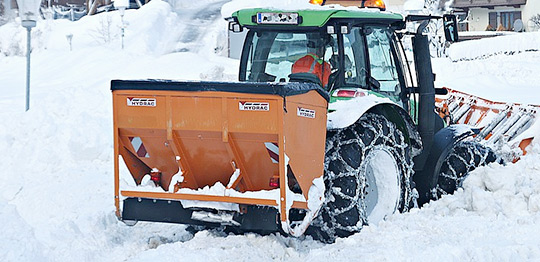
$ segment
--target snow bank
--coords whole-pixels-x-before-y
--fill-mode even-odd
[[[485,54],[484,49],[491,50],[518,50],[514,47],[527,44],[520,44],[519,38],[514,39],[516,43],[507,42],[508,38],[512,40],[512,36],[503,36],[483,40],[495,41],[494,45],[477,45],[481,40],[473,40],[452,45],[451,50],[460,50],[464,53],[455,52],[454,57],[432,59],[434,73],[437,75],[435,83],[436,87],[447,87],[494,101],[508,103],[516,103],[540,105],[540,99],[537,94],[540,89],[540,52],[519,52],[501,53],[491,56],[486,56],[482,59],[465,60],[457,62],[451,61],[456,57],[476,57],[473,52],[480,54]],[[540,33],[529,33],[530,39],[530,47],[534,47],[531,40],[538,41],[535,48],[540,48]],[[501,44],[497,44],[497,39],[502,39]],[[463,50],[457,49],[463,47]]]
[[[463,188],[453,195],[444,197],[439,201],[431,203],[429,208],[433,209],[437,213],[444,215],[462,211],[471,212],[475,214],[488,217],[493,216],[502,216],[508,219],[517,220],[522,217],[531,215],[535,216],[540,215],[540,162],[538,161],[540,154],[540,142],[537,142],[531,146],[529,154],[516,163],[505,166],[494,164],[476,170],[464,181]]]
[[[21,26],[19,21],[17,21],[0,26],[0,56],[21,56],[25,54],[26,46],[23,42],[23,38],[26,34],[25,29]]]
[[[74,50],[93,48],[100,46],[104,49],[121,50],[121,18],[119,12],[113,11],[84,17],[78,21],[72,22],[65,20],[39,20],[36,28],[32,30],[32,47],[34,51],[43,50],[58,50],[66,51],[70,48],[67,36],[72,34],[72,46]],[[183,32],[182,19],[178,17],[169,4],[161,0],[154,0],[137,10],[129,9],[125,12],[124,20],[126,25],[125,32],[125,50],[137,53],[160,55],[173,51],[179,38]],[[20,20],[18,19],[0,27],[0,54],[9,55],[26,55],[26,30],[20,26]]]
[[[453,61],[464,60],[468,60],[484,58],[499,54],[512,54],[520,52],[533,51],[540,51],[540,32],[525,32],[523,33],[500,36],[475,40],[464,41],[452,44],[448,50],[447,54]]]
[[[46,261],[46,258],[43,253],[43,246],[36,239],[32,227],[26,223],[24,219],[19,215],[14,205],[8,204],[7,200],[0,196],[0,218],[2,218],[2,222],[0,224],[0,232],[2,232],[2,237],[0,237],[0,261]]]
[[[392,261],[398,258],[403,261],[423,260],[436,261],[510,261],[535,260],[540,258],[540,213],[540,164],[538,160],[540,153],[540,143],[536,142],[530,154],[517,163],[504,166],[493,164],[476,170],[465,181],[464,189],[458,191],[455,195],[445,196],[441,200],[428,204],[421,209],[414,209],[408,213],[394,215],[377,225],[366,226],[361,232],[348,238],[338,239],[335,244],[323,245],[308,238],[304,239],[285,238],[277,235],[263,236],[248,234],[241,236],[227,235],[218,231],[207,231],[199,232],[188,242],[163,244],[156,249],[142,252],[133,257],[133,261],[148,261],[157,256],[168,261],[173,261],[179,249],[183,251],[182,259],[198,261],[220,261],[224,256],[231,260],[290,261]]]

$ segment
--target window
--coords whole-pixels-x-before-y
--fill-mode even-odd
[[[521,12],[519,11],[509,11],[507,12],[490,12],[489,15],[489,25],[488,29],[491,30],[498,30],[500,29],[509,31],[514,30],[514,23],[517,19],[521,19]],[[502,28],[499,27],[502,26]]]
[[[520,19],[521,19],[521,12],[517,11],[519,12],[501,12],[500,15],[500,22],[506,30],[513,30],[514,28],[514,24],[515,20]]]
[[[398,96],[401,91],[397,69],[395,62],[396,60],[392,51],[391,40],[391,36],[386,28],[378,27],[367,27],[365,31],[369,55],[370,67],[371,76],[380,83],[380,91],[385,92],[392,96]]]
[[[365,62],[366,61],[364,51],[365,43],[364,45],[364,40],[360,33],[361,29],[358,27],[353,27],[349,34],[344,35],[344,69],[344,74],[345,84],[353,85],[361,87],[366,88],[366,80],[367,72]]]
[[[489,15],[489,22],[488,31],[494,30],[493,31],[497,29],[498,25],[497,20],[497,13],[495,12],[490,12]]]

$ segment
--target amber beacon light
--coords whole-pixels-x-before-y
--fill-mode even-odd
[[[386,8],[385,4],[383,0],[363,0],[362,3],[361,7],[376,8],[378,8],[383,11],[387,9]]]
[[[311,4],[320,5],[324,5],[326,1],[324,0],[311,0],[309,1]]]
[[[310,4],[321,5],[332,4],[336,4],[344,6],[357,6],[361,8],[377,8],[383,11],[387,9],[383,0],[310,0]]]

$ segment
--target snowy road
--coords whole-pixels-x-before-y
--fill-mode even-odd
[[[125,19],[130,23],[126,36],[126,50],[121,50],[118,32],[119,18],[114,12],[84,18],[74,23],[63,21],[41,21],[38,25],[33,57],[32,99],[31,110],[24,114],[24,56],[4,56],[10,46],[22,45],[21,28],[10,24],[0,27],[0,120],[0,158],[3,165],[0,174],[0,261],[156,261],[284,261],[425,261],[540,261],[540,142],[535,142],[529,154],[516,164],[492,165],[478,169],[465,181],[463,190],[420,209],[403,214],[397,214],[375,227],[367,227],[360,233],[327,246],[309,239],[297,239],[274,235],[225,235],[217,231],[200,231],[193,236],[183,225],[140,223],[130,228],[115,219],[113,197],[112,122],[110,80],[152,78],[197,80],[201,78],[231,80],[236,78],[238,62],[215,53],[222,46],[224,22],[216,14],[222,1],[179,1],[174,8],[159,0],[154,0],[139,10],[127,10]],[[533,103],[540,100],[537,89],[540,78],[540,52],[526,52],[514,56],[500,55],[468,62],[434,61],[439,85],[460,86],[475,79],[473,91],[484,90],[503,96],[509,92],[507,85],[495,80],[488,82],[480,81],[495,76],[513,84],[510,98],[523,99]],[[185,34],[188,24],[180,11],[182,7],[209,18],[207,30]],[[111,15],[113,40],[109,43],[98,43],[90,35]],[[65,37],[70,32],[74,34],[74,50],[70,52]],[[282,0],[283,4],[292,4],[293,0]],[[234,0],[229,5],[246,1]],[[513,90],[522,90],[526,97]],[[511,62],[512,69],[504,67]],[[532,38],[540,41],[538,34]]]

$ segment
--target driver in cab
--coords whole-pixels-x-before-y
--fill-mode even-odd
[[[292,74],[299,73],[310,73],[316,75],[319,79],[323,87],[326,87],[328,84],[329,77],[331,73],[331,66],[328,62],[324,61],[324,53],[326,48],[326,44],[329,40],[318,39],[314,40],[308,40],[308,53],[304,56],[297,60],[292,66],[291,72]]]

